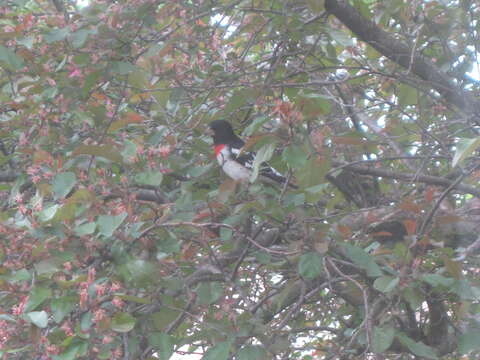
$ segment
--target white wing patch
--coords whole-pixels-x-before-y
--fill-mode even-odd
[[[242,149],[232,147],[231,149],[231,153],[237,157],[242,151]]]

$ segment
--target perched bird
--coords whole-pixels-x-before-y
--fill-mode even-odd
[[[248,152],[242,149],[246,143],[235,134],[230,123],[224,120],[214,120],[209,125],[213,139],[214,147],[216,158],[222,169],[229,177],[236,181],[243,182],[248,182],[250,178],[253,168],[256,154],[253,152]],[[259,175],[280,184],[285,184],[287,179],[276,170],[265,162],[260,165],[259,171]],[[296,187],[294,184],[288,184],[292,187]]]

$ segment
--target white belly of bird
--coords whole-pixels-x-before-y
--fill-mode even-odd
[[[222,167],[224,172],[231,178],[236,181],[248,181],[250,177],[251,173],[251,171],[235,161],[231,160],[227,160],[223,165]]]
[[[225,173],[231,178],[236,181],[247,181],[250,179],[251,171],[236,161],[232,159],[227,148],[224,148],[217,156],[217,160],[220,165]]]

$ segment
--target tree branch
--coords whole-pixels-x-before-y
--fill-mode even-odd
[[[348,170],[361,175],[368,175],[407,181],[412,182],[417,182],[444,187],[449,187],[453,185],[455,189],[461,192],[471,194],[480,198],[480,190],[473,186],[462,184],[454,184],[454,182],[446,178],[427,175],[418,175],[410,173],[396,172],[390,170],[370,167],[361,166],[353,164],[348,164],[337,162],[333,162],[333,165],[337,167],[331,171],[339,170],[339,168],[348,168]]]
[[[391,34],[381,29],[373,22],[365,18],[353,7],[344,0],[325,0],[325,7],[328,12],[337,18],[356,35],[379,52],[394,62],[409,70],[418,77],[427,82],[444,97],[446,101],[454,105],[461,111],[469,115],[476,115],[480,113],[480,103],[466,92],[459,88],[441,71],[430,61],[419,54],[414,52],[407,44],[396,38]]]

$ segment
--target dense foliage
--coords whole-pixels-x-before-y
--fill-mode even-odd
[[[334,0],[174,0],[95,1],[81,8],[74,1],[15,0],[1,2],[0,89],[0,237],[0,353],[3,359],[268,359],[468,359],[480,355],[480,283],[479,278],[480,160],[478,156],[480,121],[479,83],[471,71],[479,64],[480,5],[476,1]],[[228,119],[247,141],[247,146],[298,185],[296,189],[254,182],[242,187],[225,178],[213,158],[206,124],[220,118]]]

